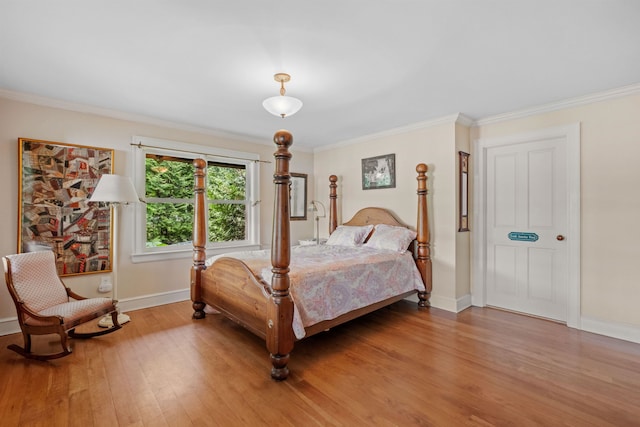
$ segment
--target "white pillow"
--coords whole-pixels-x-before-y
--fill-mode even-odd
[[[373,229],[373,225],[368,225],[364,226],[338,226],[329,237],[325,245],[354,246],[361,245],[369,234]]]
[[[398,252],[405,252],[408,248],[410,243],[416,238],[417,234],[416,232],[407,228],[382,224],[375,225],[375,231],[369,239],[363,246],[366,247],[376,249],[390,250]]]

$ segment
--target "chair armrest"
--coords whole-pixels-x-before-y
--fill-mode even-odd
[[[66,287],[65,287],[67,294],[70,298],[72,298],[76,300],[84,300],[89,298],[85,297],[84,297],[77,294],[73,292],[70,288]]]
[[[38,314],[27,307],[23,302],[19,302],[20,306],[20,312],[23,313],[36,320],[44,322],[56,322],[62,325],[63,321],[63,317],[58,315],[44,316]]]

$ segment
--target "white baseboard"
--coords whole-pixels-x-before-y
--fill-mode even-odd
[[[127,299],[120,299],[118,305],[122,312],[128,312],[156,306],[158,306],[183,301],[190,299],[190,289],[187,288],[182,290],[166,292]],[[20,332],[20,329],[17,317],[0,319],[0,336],[7,335]]]
[[[581,318],[581,330],[619,339],[636,343],[640,343],[640,326],[623,323],[618,323],[606,321],[600,319],[583,316]]]
[[[133,298],[119,300],[118,305],[123,313],[124,312],[133,311],[141,309],[163,305],[188,300],[190,299],[190,289],[186,287],[186,289],[142,296]]]
[[[640,343],[640,327],[635,325],[611,322],[584,316],[581,319],[581,330],[636,343]],[[189,300],[191,290],[186,289],[121,300],[118,304],[123,312],[127,312],[167,304]],[[460,298],[456,299],[434,295],[430,297],[431,306],[451,312],[459,312],[471,306],[471,295],[467,294]],[[21,332],[16,317],[0,319],[0,336]],[[413,296],[408,299],[417,301],[417,296]]]
[[[0,336],[2,336],[21,332],[17,318],[16,316],[12,318],[8,318],[0,319]]]
[[[640,326],[624,323],[618,323],[581,315],[579,324],[576,329],[609,337],[619,339],[636,343],[640,343]],[[479,304],[475,306],[481,307]]]
[[[471,294],[467,294],[457,299],[445,297],[435,295],[431,295],[430,300],[431,306],[437,308],[452,312],[458,313],[471,306]]]

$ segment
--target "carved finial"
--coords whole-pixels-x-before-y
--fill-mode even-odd
[[[425,173],[428,171],[428,167],[427,165],[423,163],[419,163],[416,167],[416,172],[420,173],[421,174]]]
[[[293,139],[292,135],[289,131],[285,130],[279,130],[274,134],[274,138],[273,139],[275,144],[279,146],[283,146],[288,148],[288,147],[292,145],[293,141]]]
[[[200,158],[198,158],[193,160],[193,165],[198,169],[202,169],[206,167],[206,161]]]
[[[332,183],[336,183],[338,179],[336,175],[330,175],[329,180]]]

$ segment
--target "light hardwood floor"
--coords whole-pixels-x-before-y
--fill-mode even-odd
[[[29,361],[4,348],[11,343],[22,344],[20,334],[0,337],[0,426],[219,426],[412,425],[456,426],[472,425],[555,426],[640,426],[640,345],[574,330],[556,323],[491,309],[471,308],[457,315],[436,309],[418,311],[414,303],[402,302],[296,344],[290,363],[292,374],[286,382],[276,383],[269,378],[270,365],[264,342],[220,316],[210,315],[199,321],[191,320],[190,301],[128,313],[133,320],[117,333],[89,340],[71,340],[75,353],[65,358],[48,362]],[[46,348],[50,340],[38,340],[37,345]]]

